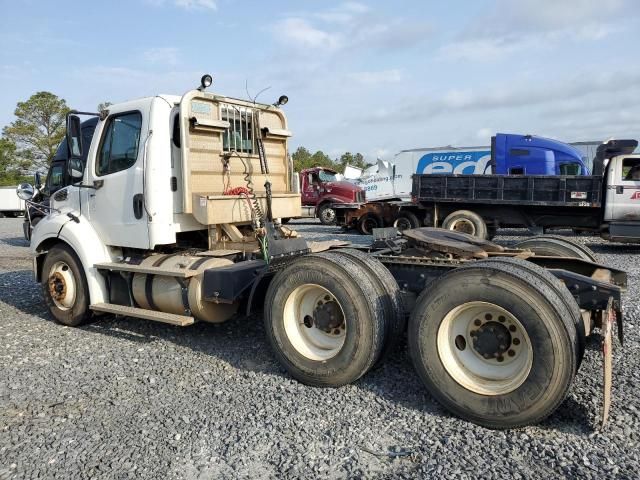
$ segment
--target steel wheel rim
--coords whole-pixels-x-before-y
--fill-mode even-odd
[[[328,223],[332,222],[335,220],[336,216],[335,210],[329,207],[322,209],[321,215],[323,220]]]
[[[533,362],[533,352],[530,338],[520,321],[506,309],[488,302],[475,301],[463,304],[451,310],[445,317],[439,327],[437,337],[437,348],[440,359],[447,373],[462,387],[479,394],[491,396],[507,394],[515,390],[522,385],[530,373]]]
[[[411,223],[408,218],[401,217],[397,218],[394,222],[394,227],[401,231],[405,230],[413,228],[412,227]]]
[[[449,228],[450,230],[462,233],[470,234],[471,235],[475,235],[476,231],[475,225],[468,219],[463,218],[461,219],[457,219],[452,222]]]
[[[283,316],[285,332],[290,343],[298,353],[311,360],[320,361],[326,361],[336,356],[344,345],[346,337],[346,322],[343,308],[330,291],[316,284],[306,284],[295,288],[289,295],[285,303]],[[320,328],[322,321],[326,317],[330,318],[330,314],[325,312],[335,313],[335,318],[329,332]]]
[[[76,280],[70,267],[65,261],[58,261],[50,268],[47,284],[49,295],[56,306],[61,310],[68,310],[72,308],[75,303],[77,291],[76,286]]]

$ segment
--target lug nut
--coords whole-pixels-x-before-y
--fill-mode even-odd
[[[499,316],[498,320],[502,323],[504,323],[506,320],[504,316]]]
[[[518,338],[514,338],[512,341],[513,344],[517,346],[518,345],[520,344],[520,340]]]
[[[510,357],[516,356],[515,355],[515,351],[511,349],[507,352]]]
[[[510,325],[509,327],[509,331],[514,332],[516,331],[516,327],[514,325]]]
[[[478,319],[476,319],[475,318],[474,323],[476,326],[480,326],[482,322]]]
[[[489,321],[492,319],[492,315],[487,313],[485,316],[485,318],[488,322]]]
[[[340,334],[340,330],[338,329],[336,329],[332,332],[336,335]]]
[[[497,359],[498,362],[502,362],[504,361],[504,357],[502,356],[498,356]]]

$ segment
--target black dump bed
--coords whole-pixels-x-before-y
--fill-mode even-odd
[[[446,202],[496,204],[592,207],[600,207],[602,202],[601,193],[603,177],[599,176],[515,176],[493,175],[444,175],[425,174],[413,176],[413,187],[412,192],[415,200],[419,202]]]

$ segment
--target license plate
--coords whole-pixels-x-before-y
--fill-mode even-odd
[[[587,192],[571,192],[571,199],[586,199],[587,197]]]

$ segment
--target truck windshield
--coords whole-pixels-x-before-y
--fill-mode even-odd
[[[336,180],[336,175],[335,173],[324,170],[320,170],[319,173],[319,177],[322,182],[335,182]]]
[[[560,175],[580,175],[581,169],[579,164],[572,163],[570,164],[561,164],[559,168],[560,170]]]

